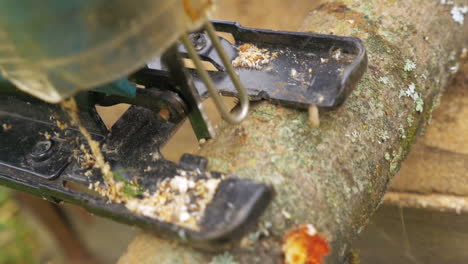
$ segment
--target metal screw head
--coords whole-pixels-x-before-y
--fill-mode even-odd
[[[204,34],[202,33],[193,33],[189,35],[190,40],[192,41],[195,48],[195,50],[199,51],[206,47],[207,43],[207,41]]]
[[[45,141],[40,141],[36,143],[36,144],[33,148],[30,154],[34,161],[43,161],[50,157],[50,150],[52,149],[53,143],[51,140],[43,140]]]

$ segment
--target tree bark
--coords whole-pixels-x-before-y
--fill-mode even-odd
[[[340,2],[329,1],[317,8],[307,19],[301,31],[356,36],[363,40],[369,53],[369,68],[364,78],[342,107],[335,111],[321,113],[321,126],[317,129],[309,127],[307,113],[264,103],[254,105],[248,118],[239,126],[221,125],[216,139],[207,143],[198,154],[209,157],[211,170],[233,173],[239,176],[273,184],[277,194],[261,220],[261,225],[268,226],[268,235],[251,241],[251,248],[240,247],[232,249],[229,253],[237,263],[282,263],[282,240],[285,233],[304,224],[312,224],[330,243],[331,253],[326,259],[326,263],[341,263],[345,261],[351,243],[365,226],[369,218],[379,205],[389,182],[396,173],[418,134],[430,120],[432,110],[437,106],[442,90],[452,74],[450,68],[454,66],[461,51],[468,41],[468,26],[455,23],[450,14],[452,6],[442,4],[438,1],[417,0],[411,1],[361,0],[348,0]],[[119,263],[209,263],[216,256],[168,241],[162,241],[152,235],[142,233],[132,243]],[[424,103],[422,111],[418,113],[415,101],[407,96],[400,97],[401,91],[406,91],[411,84],[415,84],[415,89]],[[243,136],[239,136],[238,130],[244,130]],[[468,4],[465,0],[458,4]]]

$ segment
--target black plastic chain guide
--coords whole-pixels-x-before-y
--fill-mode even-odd
[[[315,105],[321,108],[332,109],[341,105],[354,88],[363,75],[367,68],[367,53],[361,40],[357,38],[309,33],[288,32],[246,28],[241,26],[236,22],[214,21],[214,25],[217,31],[231,34],[235,41],[234,45],[224,38],[220,40],[228,57],[233,61],[239,54],[239,48],[244,44],[253,44],[259,49],[265,49],[270,55],[270,62],[260,69],[236,68],[238,74],[249,95],[250,100],[267,100],[275,104],[291,107],[306,109],[311,105]],[[205,34],[198,34],[197,38],[200,56],[206,61],[211,63],[218,70],[209,72],[220,93],[227,96],[236,96],[236,91],[216,52]],[[150,86],[155,83],[166,84],[171,82],[159,58],[155,58],[143,69],[135,73],[132,77],[137,83]],[[190,70],[196,88],[202,97],[208,97],[207,90],[195,70]],[[178,50],[187,57],[185,50],[182,46]],[[276,59],[271,55],[277,53]]]
[[[87,190],[88,184],[103,180],[100,173],[95,171],[89,176],[83,175],[88,168],[78,161],[77,154],[81,144],[86,144],[76,128],[68,127],[62,130],[56,122],[67,123],[62,110],[54,105],[48,105],[38,100],[25,96],[3,95],[0,99],[0,124],[6,124],[9,128],[0,130],[0,184],[42,197],[53,202],[63,201],[77,204],[98,215],[109,217],[121,222],[138,226],[153,231],[160,235],[192,242],[194,246],[207,249],[218,248],[242,234],[244,229],[253,224],[272,198],[272,191],[269,186],[231,176],[222,180],[213,199],[205,211],[198,232],[180,227],[175,224],[162,222],[132,213],[122,204],[108,203],[107,199]],[[163,159],[161,153],[159,159],[154,159],[152,153],[159,153],[160,146],[164,144],[177,126],[160,120],[152,110],[133,105],[113,127],[111,133],[101,133],[95,129],[93,124],[84,123],[92,132],[93,138],[105,144],[104,151],[105,156],[114,169],[125,168],[125,173],[118,174],[129,180],[138,179],[139,185],[146,190],[155,191],[159,180],[176,176],[179,170],[192,171],[196,177],[222,177],[220,173],[212,172],[207,175],[205,171],[207,162],[205,158],[185,154],[179,164]],[[89,115],[85,110],[80,116]],[[154,168],[150,171],[144,171],[149,167]]]

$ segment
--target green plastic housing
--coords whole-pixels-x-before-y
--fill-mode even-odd
[[[122,0],[3,0],[0,3],[0,70],[2,75],[13,83],[20,89],[50,103],[56,103],[82,90],[87,90],[123,77],[136,70],[152,58],[159,55],[178,39],[180,35],[197,28],[203,21],[195,21],[187,15],[187,7],[201,15],[194,20],[202,20],[205,12],[211,4],[210,0],[142,0],[136,1]]]

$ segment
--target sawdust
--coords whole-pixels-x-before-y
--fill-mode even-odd
[[[61,130],[65,130],[68,126],[64,123],[59,121],[58,119],[56,122],[57,127]]]
[[[336,49],[336,50],[332,52],[332,58],[336,60],[336,61],[340,61],[342,57],[342,50],[340,49]]]
[[[12,125],[11,124],[7,124],[5,123],[1,125],[3,126],[2,127],[4,132],[8,131],[12,129]]]
[[[239,52],[238,57],[233,60],[232,63],[233,66],[239,68],[253,69],[262,70],[264,65],[268,64],[274,59],[278,58],[278,53],[274,52],[273,54],[266,49],[260,49],[252,44],[247,43],[242,45],[238,48]]]
[[[325,64],[329,62],[331,60],[328,58],[320,58],[322,64]]]
[[[83,155],[78,155],[78,150],[75,151],[75,156],[82,167],[91,168],[85,172],[85,176],[92,176],[92,168],[99,169],[103,175],[104,183],[98,181],[90,184],[88,188],[97,192],[111,201],[117,203],[121,203],[125,205],[127,209],[134,213],[165,222],[173,223],[191,230],[198,230],[200,222],[207,206],[213,198],[218,186],[222,179],[220,178],[201,178],[197,172],[181,170],[177,171],[178,175],[172,178],[166,178],[158,183],[157,189],[153,194],[148,191],[144,191],[137,184],[129,182],[115,172],[112,172],[110,165],[106,162],[102,153],[98,142],[94,141],[89,133],[80,123],[75,101],[72,99],[62,102],[62,107],[66,109],[71,119],[71,123],[78,127],[90,147],[91,154],[84,144],[80,144],[80,149]],[[150,167],[145,170],[151,171]]]
[[[132,212],[162,221],[167,222],[175,223],[188,229],[197,230],[206,207],[212,199],[221,180],[222,179],[202,179],[194,180],[193,175],[180,175],[173,178],[166,178],[158,184],[158,188],[156,192],[152,194],[145,192],[142,199],[133,198],[126,201],[126,207]]]
[[[45,136],[43,137],[47,140],[50,140],[52,138],[52,134],[51,136],[48,132],[39,132],[38,134],[42,136]]]
[[[179,171],[177,176],[160,181],[157,185],[157,189],[153,194],[146,190],[140,194],[135,196],[126,194],[125,188],[127,187],[124,182],[118,181],[110,187],[115,190],[111,197],[107,188],[99,182],[90,185],[89,188],[95,190],[101,195],[108,198],[112,201],[118,203],[123,203],[128,210],[136,214],[141,215],[164,222],[172,223],[191,230],[198,230],[202,218],[206,208],[214,196],[219,184],[222,179],[209,178],[201,179],[196,179],[197,172]]]
[[[110,165],[106,162],[102,153],[100,149],[99,143],[92,139],[91,135],[83,125],[82,127],[78,114],[78,109],[76,103],[76,101],[72,98],[64,101],[60,104],[68,113],[70,118],[73,125],[77,126],[80,132],[88,143],[92,154],[93,154],[95,165],[95,167],[100,169],[105,181],[106,186],[110,189],[114,189],[110,187],[116,184],[115,183],[112,171]]]

